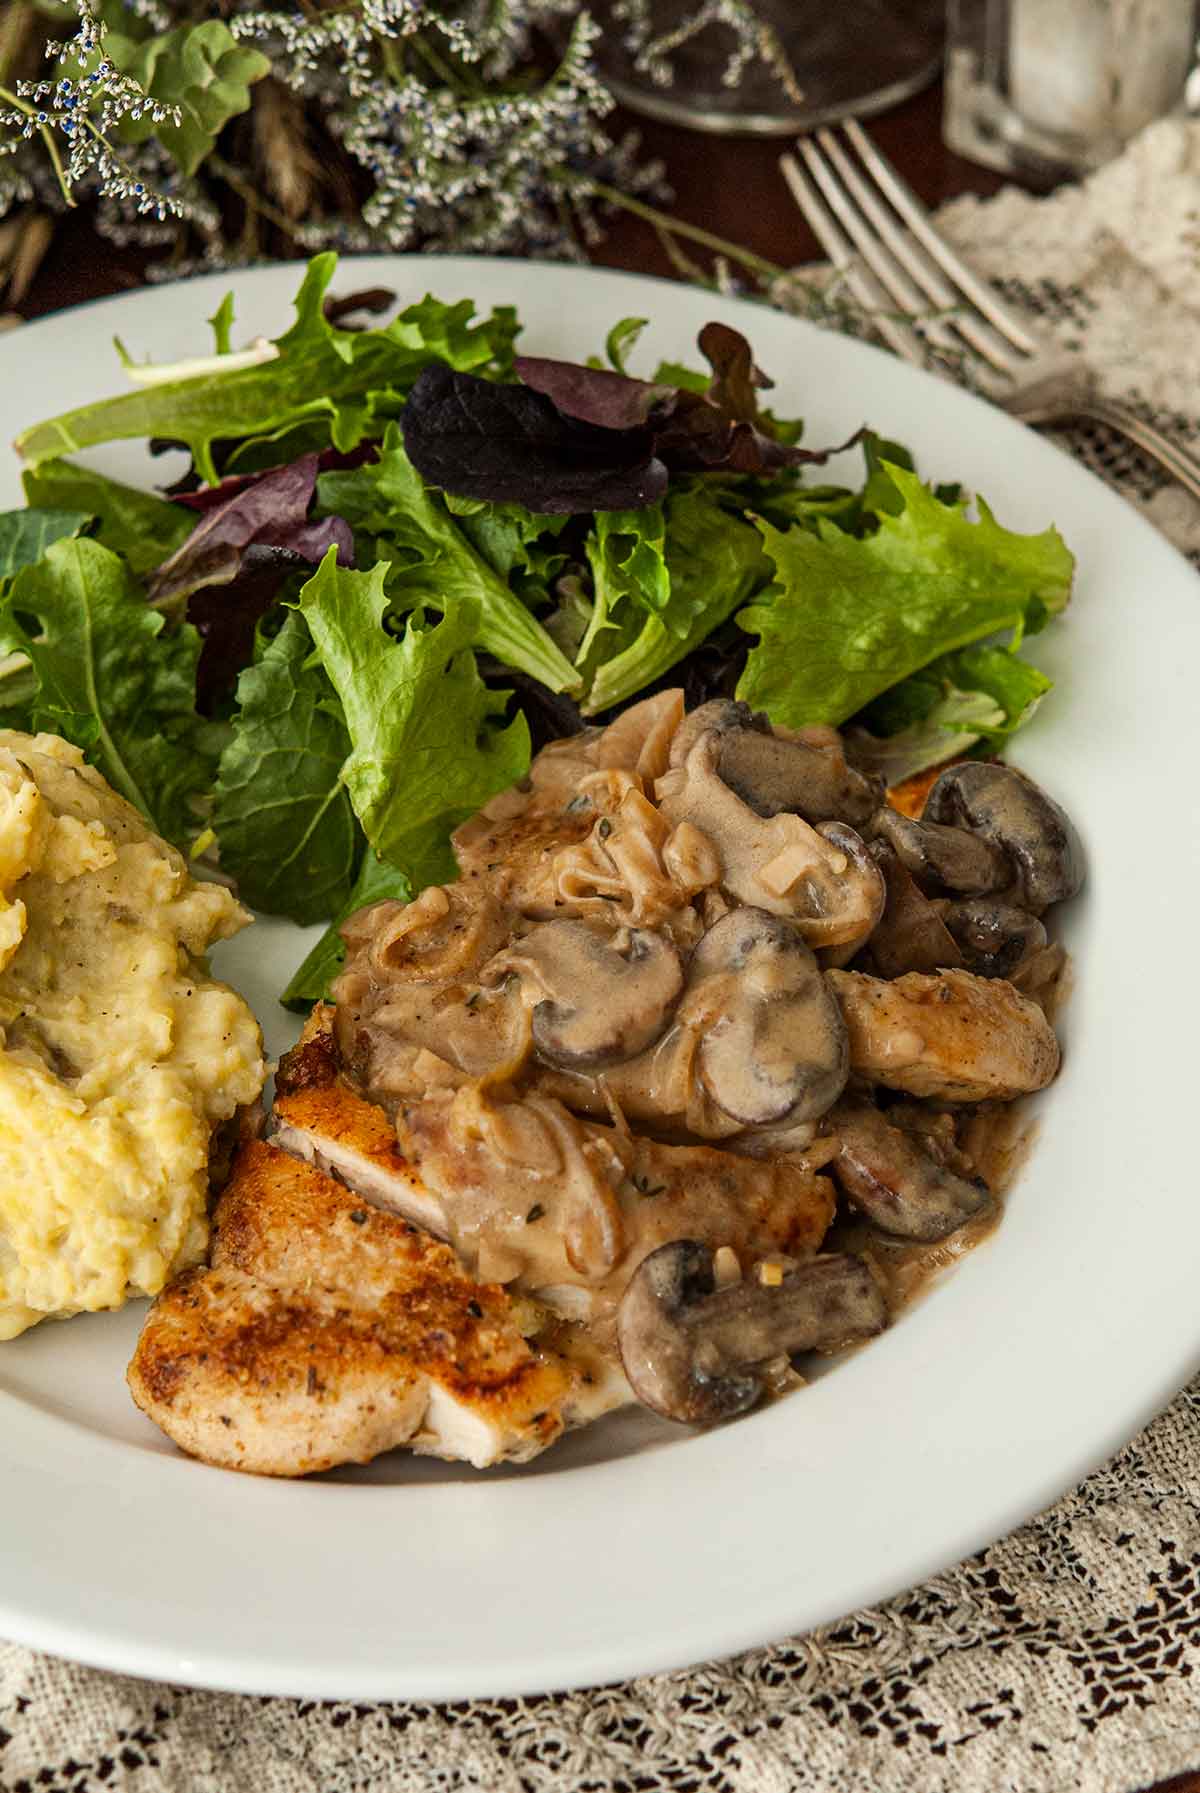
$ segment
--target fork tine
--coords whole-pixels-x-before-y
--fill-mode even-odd
[[[876,277],[897,307],[916,322],[919,340],[952,353],[958,346],[941,320],[930,320],[925,315],[928,311],[926,296],[915,284],[859,209],[830,164],[824,160],[816,142],[810,138],[801,138],[798,147],[810,173],[839,223],[845,230],[858,256]]]
[[[888,309],[888,295],[876,279],[864,269],[851,244],[810,180],[790,152],[780,158],[780,167],[794,199],[832,263],[842,274],[848,287],[858,301],[870,314],[879,333],[894,351],[904,359],[920,364],[926,358],[926,348],[917,332],[891,315]]]
[[[914,247],[912,235],[900,224],[884,202],[879,191],[855,164],[834,131],[827,127],[816,132],[817,139],[865,216],[914,282],[933,303],[951,314],[944,321],[1000,373],[1012,374],[1018,362],[1012,349],[988,321],[961,306],[962,297],[920,249]]]
[[[876,181],[923,248],[989,321],[1015,346],[1030,355],[1036,354],[1039,346],[1023,327],[1021,320],[998,300],[993,290],[962,261],[929,223],[924,208],[894,169],[878,151],[857,121],[849,118],[844,125],[845,134]]]

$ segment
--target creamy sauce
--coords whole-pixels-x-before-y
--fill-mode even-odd
[[[848,1247],[870,1259],[895,1310],[992,1230],[1018,1151],[1010,1099],[1052,1077],[1059,1053],[1046,1017],[1063,967],[1059,949],[1033,951],[1024,964],[1025,992],[959,968],[887,979],[840,969],[880,923],[887,889],[876,859],[836,805],[863,825],[879,793],[846,764],[836,737],[746,736],[741,705],[713,706],[684,719],[679,693],[667,693],[627,712],[610,728],[555,743],[536,758],[526,785],[497,797],[455,835],[460,882],[426,891],[410,906],[380,905],[350,923],[335,1025],[343,1062],[364,1092],[394,1115],[401,1150],[443,1205],[449,1239],[479,1277],[536,1292],[560,1312],[608,1326],[635,1268],[658,1245],[685,1239],[732,1252],[736,1272]],[[891,1114],[906,1136],[902,1152],[889,1124],[873,1136],[883,1208],[896,1225],[928,1233],[976,1207],[971,1177],[983,1175],[993,1198],[934,1245],[890,1240],[857,1218],[839,1220],[828,1165],[850,1191],[850,1111],[875,1113],[870,1088],[831,1115],[850,1074],[909,1095]],[[807,778],[817,793],[812,821],[781,806]],[[1005,827],[1003,791],[988,798]],[[913,1097],[955,1105],[952,1117]],[[720,777],[727,757],[741,790]]]

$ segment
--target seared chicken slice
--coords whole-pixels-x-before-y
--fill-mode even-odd
[[[433,1092],[398,1117],[402,1146],[382,1111],[358,1095],[338,1072],[328,1008],[315,1014],[300,1045],[283,1059],[277,1077],[274,1138],[289,1151],[333,1171],[361,1196],[418,1221],[452,1243],[477,1274],[525,1289],[574,1320],[608,1315],[642,1257],[662,1243],[685,1236],[734,1250],[746,1265],[767,1254],[806,1257],[818,1248],[832,1219],[835,1198],[829,1179],[812,1174],[801,1161],[751,1159],[703,1146],[670,1146],[571,1116],[559,1103],[535,1094],[518,1101],[483,1098],[475,1091]]]
[[[1047,1086],[1059,1069],[1060,1051],[1055,1034],[1041,1009],[1003,979],[981,977],[963,970],[946,970],[933,975],[910,973],[889,982],[860,973],[833,970],[826,974],[840,1003],[849,1033],[851,1070],[874,1082],[918,1096],[958,1102],[1011,1099]]]
[[[569,1427],[627,1399],[620,1377],[599,1360],[531,1347],[521,1333],[511,1300],[500,1288],[473,1281],[447,1246],[364,1203],[330,1178],[271,1146],[256,1142],[244,1147],[216,1211],[212,1269],[195,1268],[169,1286],[150,1311],[127,1375],[134,1400],[181,1448],[209,1463],[270,1475],[300,1475],[370,1458],[399,1445],[484,1467],[502,1460],[527,1461]]]
[[[835,1195],[828,1179],[786,1159],[750,1159],[702,1145],[666,1145],[580,1119],[546,1097],[488,1101],[467,1090],[456,1097],[433,1097],[403,1113],[398,1122],[403,1146],[428,1186],[441,1192],[453,1240],[467,1262],[478,1263],[479,1273],[518,1285],[567,1316],[600,1323],[600,1337],[607,1339],[607,1321],[639,1263],[658,1246],[684,1238],[732,1250],[744,1268],[774,1254],[803,1259],[816,1252],[833,1218]]]
[[[444,1239],[449,1232],[442,1198],[429,1191],[399,1149],[394,1126],[382,1109],[354,1092],[340,1076],[337,1044],[333,1035],[334,1009],[322,1003],[314,1008],[296,1047],[283,1056],[277,1071],[271,1135],[284,1150],[337,1177],[376,1207],[402,1215]]]

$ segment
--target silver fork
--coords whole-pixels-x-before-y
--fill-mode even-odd
[[[1091,372],[1081,358],[1039,340],[1022,317],[1000,302],[991,286],[972,271],[935,230],[923,206],[855,120],[836,129],[822,128],[796,145],[804,165],[790,152],[781,158],[781,170],[799,207],[851,293],[870,314],[878,334],[903,358],[923,365],[939,355],[954,362],[972,356],[972,384],[1008,413],[1032,426],[1087,420],[1115,429],[1200,499],[1200,460],[1141,418],[1132,408],[1099,395]]]

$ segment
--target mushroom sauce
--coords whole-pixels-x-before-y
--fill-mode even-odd
[[[1080,885],[1078,853],[1063,811],[1019,772],[994,762],[963,761],[940,772],[917,815],[851,764],[835,731],[775,729],[740,703],[718,700],[685,715],[682,693],[670,690],[633,707],[608,727],[554,742],[536,757],[527,783],[494,799],[454,837],[461,878],[403,905],[386,901],[351,918],[333,1026],[344,1075],[393,1118],[402,1152],[441,1205],[445,1232],[471,1271],[591,1324],[644,1403],[676,1419],[705,1423],[745,1409],[766,1392],[769,1366],[874,1334],[922,1281],[989,1231],[1013,1161],[1014,1101],[1054,1078],[1060,1054],[1049,1017],[1064,961],[1042,918]]]

